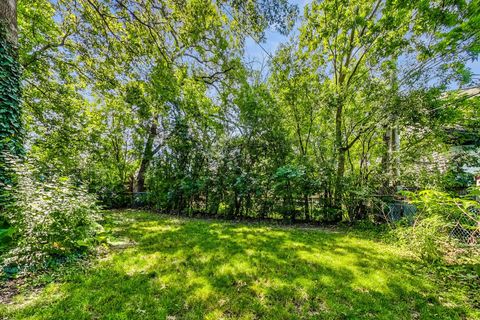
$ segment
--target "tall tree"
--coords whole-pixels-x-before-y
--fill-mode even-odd
[[[368,127],[360,127],[350,138],[345,130],[348,126],[345,118],[348,108],[352,108],[361,88],[370,83],[374,72],[379,70],[386,61],[398,54],[405,35],[409,30],[409,24],[412,13],[410,9],[392,8],[390,3],[379,0],[357,2],[346,0],[338,1],[315,1],[306,11],[306,20],[302,30],[302,46],[315,56],[314,61],[328,77],[324,83],[325,87],[331,94],[328,104],[334,110],[336,166],[335,199],[337,206],[342,204],[343,188],[347,154]],[[359,123],[365,122],[360,119]]]
[[[22,131],[20,103],[20,71],[17,46],[18,42],[17,21],[17,4],[16,0],[5,0],[0,3],[0,153],[0,184],[9,184],[11,181],[11,176],[8,172],[5,156],[6,152],[13,155],[19,155],[23,152],[21,136]]]
[[[465,47],[477,49],[469,44],[476,39],[470,24],[462,23],[475,8],[471,9],[462,1],[445,2],[441,1],[421,1],[417,2],[374,0],[362,1],[340,0],[312,1],[306,9],[300,37],[300,50],[304,55],[303,59],[310,59],[314,69],[327,78],[322,83],[323,90],[328,96],[326,103],[331,111],[334,124],[334,147],[336,168],[334,190],[336,206],[344,204],[343,197],[345,192],[346,174],[349,164],[352,169],[351,155],[355,153],[355,146],[362,142],[365,137],[377,131],[377,125],[383,126],[382,131],[389,130],[385,137],[387,154],[391,148],[398,150],[400,146],[399,134],[400,108],[394,104],[398,97],[408,96],[411,91],[426,92],[425,101],[428,101],[429,88],[433,88],[438,96],[440,87],[445,87],[455,81],[455,76],[461,69],[468,54],[464,52]],[[398,151],[385,157],[385,167],[389,157],[396,157],[393,162],[396,176],[398,173]],[[411,114],[413,107],[407,108],[405,114]],[[460,29],[460,35],[450,34]]]

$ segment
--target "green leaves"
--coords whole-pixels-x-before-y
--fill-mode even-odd
[[[94,243],[94,236],[98,228],[96,222],[99,218],[95,197],[87,193],[86,188],[74,186],[70,179],[63,177],[38,177],[38,170],[30,163],[24,163],[16,162],[14,165],[17,182],[14,188],[9,188],[13,201],[7,208],[5,215],[14,232],[12,236],[15,242],[15,246],[4,258],[2,267],[17,267],[22,270],[44,268],[53,260],[84,251],[91,247]]]
[[[286,32],[292,25],[297,10],[285,0],[185,0],[57,1],[35,0],[20,3],[20,62],[25,66],[23,94],[26,112],[23,116],[29,135],[29,154],[37,159],[41,173],[57,173],[74,177],[75,181],[84,182],[109,205],[129,205],[137,197],[129,195],[144,177],[148,188],[142,199],[165,210],[221,212],[228,214],[265,216],[281,207],[284,200],[291,212],[298,201],[309,212],[309,197],[318,198],[315,218],[322,219],[327,211],[348,211],[353,219],[366,217],[376,209],[365,199],[374,194],[389,193],[402,183],[414,187],[440,183],[440,170],[433,172],[434,152],[448,149],[439,136],[443,125],[461,124],[474,129],[477,123],[473,103],[463,115],[455,111],[465,106],[442,98],[445,89],[472,81],[472,74],[465,66],[465,59],[476,52],[475,35],[478,6],[466,1],[363,1],[337,0],[313,1],[308,5],[298,33],[293,34],[290,42],[280,46],[268,70],[252,70],[242,55],[247,37],[261,39],[268,25]],[[5,143],[18,140],[22,116],[14,112],[18,94],[9,84],[5,89],[5,108],[0,110],[0,130],[12,130]],[[7,56],[0,63],[11,64],[13,58]]]
[[[13,178],[6,156],[20,156],[24,154],[23,144],[23,136],[20,101],[20,70],[16,51],[8,41],[2,26],[0,26],[0,208],[4,205],[3,201],[8,201],[8,197],[4,194],[6,185],[11,185]]]

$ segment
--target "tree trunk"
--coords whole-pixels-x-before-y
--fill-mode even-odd
[[[398,125],[395,125],[395,126],[392,133],[393,137],[392,136],[393,144],[393,149],[394,167],[393,171],[394,177],[393,182],[394,180],[394,186],[398,186],[399,181],[400,177],[400,164],[401,166],[400,159],[400,133]]]
[[[343,109],[343,102],[339,100],[337,103],[335,123],[335,141],[337,156],[337,167],[335,185],[334,206],[341,206],[343,198],[343,181],[345,170],[345,154],[346,150],[343,145],[342,125]]]
[[[309,199],[308,194],[304,194],[304,210],[305,220],[309,221],[310,220],[309,203]]]
[[[393,128],[389,126],[386,127],[384,137],[385,152],[382,158],[382,170],[385,175],[385,179],[384,192],[392,191],[392,187],[394,187],[397,185],[400,175],[400,133],[397,125],[393,126]]]
[[[386,192],[388,188],[391,184],[391,171],[392,149],[392,130],[390,126],[386,126],[383,138],[384,143],[385,151],[382,157],[382,169],[383,173],[385,176],[384,192]]]
[[[334,199],[336,207],[337,206],[341,206],[343,199],[343,183],[345,171],[346,153],[345,149],[342,147],[340,147],[337,152],[338,152],[337,163],[336,181],[335,188],[335,195]]]
[[[15,156],[19,156],[23,155],[24,151],[22,143],[22,131],[20,101],[20,68],[18,60],[18,43],[17,20],[17,4],[16,0],[0,0],[0,74],[2,75],[0,83],[0,123],[2,123],[0,130],[0,185],[12,185],[14,180],[12,171],[8,161],[3,156],[9,154]],[[4,188],[0,188],[0,193],[3,193]],[[3,198],[7,203],[9,197]]]
[[[137,174],[134,192],[145,192],[145,174],[152,159],[153,155],[153,143],[155,138],[157,134],[157,124],[153,121],[150,127],[144,151],[139,170]]]
[[[18,43],[17,17],[17,0],[2,0],[0,3],[0,22],[6,34],[6,39],[12,46],[16,48]]]
[[[234,216],[240,216],[240,212],[242,203],[242,197],[236,193],[235,196],[235,203]]]

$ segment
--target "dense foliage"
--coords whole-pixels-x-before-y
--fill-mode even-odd
[[[84,188],[75,186],[67,179],[55,177],[48,179],[40,174],[31,164],[20,163],[16,162],[12,166],[15,170],[16,183],[14,188],[6,188],[13,202],[7,206],[3,213],[11,226],[10,233],[16,247],[7,254],[2,262],[2,273],[16,273],[19,269],[32,268],[43,268],[56,263],[69,256],[86,252],[95,241],[95,237],[100,227],[97,222],[99,217],[95,197],[87,193]]]
[[[0,279],[9,278],[7,285],[0,284],[0,313],[16,318],[73,318],[149,318],[269,318],[478,318],[478,294],[478,245],[480,238],[480,192],[473,179],[480,179],[480,77],[472,67],[480,53],[480,1],[474,0],[310,0],[301,11],[289,0],[0,0]],[[2,304],[18,293],[15,288],[29,269],[39,278],[50,278],[51,266],[75,270],[63,262],[75,260],[78,268],[92,248],[105,249],[90,272],[72,272],[68,285],[52,287],[26,303],[20,299],[5,307]],[[247,58],[250,43],[267,52],[262,43],[274,29],[283,40],[261,65]],[[170,214],[262,221],[215,222],[174,216]],[[319,230],[274,227],[278,222],[325,226]],[[130,208],[144,207],[170,216],[141,212]],[[394,239],[395,245],[374,241],[370,238]],[[432,262],[428,270],[419,260]],[[105,235],[99,221],[110,230]]]
[[[420,257],[428,261],[438,261],[457,247],[455,242],[468,243],[475,244],[480,234],[478,227],[478,217],[480,214],[480,206],[479,202],[475,200],[479,193],[478,190],[472,189],[469,193],[462,197],[454,197],[444,192],[432,190],[424,190],[417,193],[407,192],[404,193],[416,207],[418,211],[416,215],[404,218],[400,227],[394,230],[394,232],[399,240],[405,244]]]
[[[87,185],[89,192],[96,193],[106,207],[148,206],[167,212],[210,215],[333,222],[383,218],[378,210],[398,201],[396,194],[399,189],[421,190],[426,188],[454,192],[473,184],[473,173],[464,171],[465,159],[449,151],[453,145],[478,149],[479,99],[459,88],[475,85],[477,78],[466,65],[479,54],[479,6],[477,1],[381,1],[311,1],[299,19],[297,8],[284,0],[269,1],[153,0],[75,1],[19,0],[19,60],[23,68],[23,85],[28,155],[35,159],[41,174],[67,176],[73,181]],[[264,70],[253,70],[243,57],[246,38],[263,41],[266,28],[273,27],[286,35],[296,22],[298,27],[287,43],[282,44]],[[466,142],[452,137],[466,132],[470,135]]]
[[[5,155],[10,155],[19,156],[23,154],[22,135],[23,136],[21,110],[19,107],[20,101],[20,67],[17,58],[17,49],[7,40],[5,28],[0,22],[0,188],[13,182],[13,177],[10,169],[6,164]],[[0,189],[0,207],[4,201],[5,194],[3,193],[3,189]]]

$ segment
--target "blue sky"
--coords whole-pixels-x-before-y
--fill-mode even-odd
[[[264,52],[254,40],[250,38],[247,38],[245,51],[245,55],[246,61],[255,61],[256,68],[257,67],[261,66],[262,62],[266,61],[268,59],[268,55]],[[288,40],[288,36],[283,36],[279,32],[270,29],[266,31],[266,41],[262,45],[264,49],[273,55],[280,44]],[[311,0],[290,0],[290,4],[291,3],[298,5],[300,14],[303,15],[305,5],[311,2]],[[298,28],[298,21],[297,24],[294,29]]]
[[[248,38],[246,42],[245,56],[246,62],[254,62],[254,68],[259,68],[268,60],[268,56],[259,46],[252,38]],[[272,55],[273,55],[280,44],[287,41],[288,37],[284,36],[277,32],[273,30],[267,30],[266,35],[266,41],[262,45],[264,49]],[[313,0],[291,0],[290,2],[299,6],[299,11],[302,16],[306,4],[310,3]],[[469,63],[469,67],[472,69],[473,73],[477,75],[477,80],[480,75],[480,61],[476,60]]]

